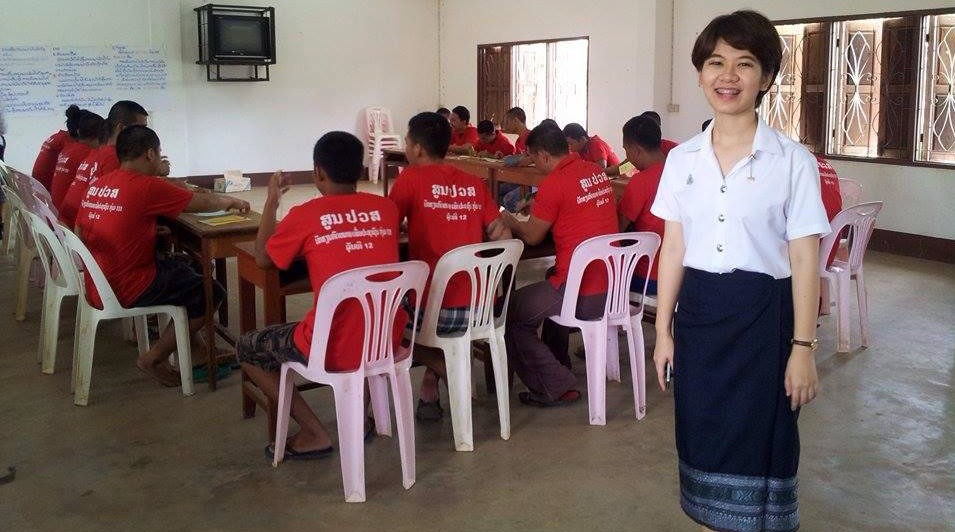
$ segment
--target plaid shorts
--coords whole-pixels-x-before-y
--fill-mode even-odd
[[[294,332],[299,322],[293,322],[271,326],[243,334],[239,339],[236,345],[236,355],[239,362],[250,364],[270,372],[278,372],[283,362],[293,362],[306,363],[306,359],[296,346],[294,342]]]
[[[468,322],[470,311],[470,307],[442,307],[439,312],[437,324],[437,333],[440,335],[446,335],[458,333],[465,331],[468,327]],[[410,316],[414,314],[414,308],[407,298],[403,302],[403,306]],[[417,329],[419,333],[424,316],[424,307],[418,312]],[[406,330],[410,331],[412,326],[410,318],[406,326]]]

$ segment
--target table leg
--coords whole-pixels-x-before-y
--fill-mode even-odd
[[[215,261],[215,275],[216,279],[223,288],[227,288],[228,284],[227,279],[227,273],[226,258],[217,258]],[[219,320],[222,325],[227,327],[229,319],[229,310],[228,299],[226,298],[218,309]]]
[[[240,277],[239,280],[239,296],[238,300],[240,325],[240,334],[243,334],[254,329],[256,324],[255,292],[255,288],[253,284]],[[254,418],[256,409],[256,400],[251,396],[246,384],[249,380],[245,372],[240,370],[241,378],[242,405],[243,419]]]
[[[212,261],[209,240],[202,239],[200,258],[203,277],[203,287],[205,298],[205,322],[203,328],[205,332],[205,343],[209,388],[214,391],[217,387],[216,377],[217,363],[215,353],[215,335],[213,297],[213,282]]]

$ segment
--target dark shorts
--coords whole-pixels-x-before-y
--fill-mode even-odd
[[[181,306],[186,308],[189,319],[205,316],[205,301],[202,276],[197,272],[186,262],[180,260],[158,259],[156,267],[156,275],[153,281],[139,297],[129,307],[143,307],[163,305]],[[213,309],[218,308],[225,296],[225,289],[217,282],[213,280]]]
[[[239,362],[249,364],[271,372],[277,372],[283,363],[288,362],[306,363],[306,359],[296,346],[294,342],[294,332],[298,322],[293,322],[271,326],[243,334],[239,339],[236,345],[236,354]]]

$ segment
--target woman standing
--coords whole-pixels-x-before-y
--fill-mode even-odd
[[[814,359],[818,281],[818,241],[831,230],[821,201],[816,161],[806,149],[760,121],[755,111],[779,70],[782,55],[779,35],[767,17],[753,11],[740,11],[713,19],[696,40],[692,55],[702,90],[715,115],[712,124],[702,133],[672,150],[651,212],[666,221],[659,267],[657,333],[654,361],[662,389],[667,365],[672,365],[675,394],[676,440],[680,464],[681,505],[686,514],[706,529],[739,531],[796,530],[799,525],[796,475],[799,456],[797,421],[799,408],[815,398],[818,383]]]

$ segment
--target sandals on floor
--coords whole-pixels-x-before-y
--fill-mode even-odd
[[[439,400],[428,402],[419,399],[415,416],[417,420],[430,422],[442,420],[443,415],[443,409],[440,404]]]
[[[571,390],[564,393],[561,397],[556,400],[551,400],[544,395],[535,392],[529,391],[519,393],[519,398],[520,402],[526,405],[533,406],[540,408],[547,408],[567,406],[577,402],[581,399],[582,395],[578,390]]]
[[[331,456],[334,451],[334,447],[330,446],[322,449],[307,451],[296,451],[287,445],[284,457],[285,461],[304,461],[321,459]],[[271,443],[264,448],[264,453],[270,462],[274,461],[274,443]]]

